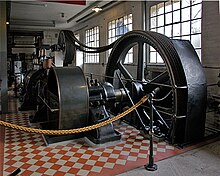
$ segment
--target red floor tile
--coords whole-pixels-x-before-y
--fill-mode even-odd
[[[10,173],[14,172],[17,168],[12,166],[10,167],[5,170],[5,171]]]
[[[41,166],[47,162],[41,161],[37,161],[35,164],[35,165],[40,166]]]
[[[14,160],[10,160],[8,161],[4,164],[8,165],[12,165],[17,162]]]
[[[99,158],[98,156],[92,156],[88,159],[97,161]]]
[[[59,160],[55,158],[52,158],[47,161],[51,163],[55,163]]]
[[[51,153],[51,152],[47,154],[44,156],[52,157],[57,154],[55,153]]]
[[[51,169],[58,170],[62,167],[62,165],[54,164],[51,168]]]
[[[67,161],[72,157],[70,156],[64,156],[60,158],[63,160],[67,160]]]
[[[67,173],[61,171],[57,171],[54,175],[55,176],[63,176]]]
[[[37,155],[32,158],[38,160],[39,160],[44,156]],[[52,156],[51,155],[51,157],[52,157]]]
[[[83,159],[81,158],[76,162],[79,163],[85,164],[87,161],[87,159]]]
[[[21,168],[22,169],[26,170],[27,169],[32,165],[30,164],[25,163],[25,164],[22,165]]]
[[[68,166],[71,167],[76,163],[69,161],[65,163],[64,166]]]
[[[77,174],[78,173],[80,169],[72,168],[68,171],[66,172],[72,174]]]
[[[41,167],[37,169],[36,172],[44,174],[42,173],[44,173],[49,169],[47,168]]]
[[[82,169],[87,170],[91,170],[93,166],[84,164],[84,167],[83,165]]]
[[[33,174],[35,172],[32,171],[26,170],[19,175],[24,176],[29,176]]]
[[[23,158],[19,160],[19,161],[24,163],[29,161],[29,158]]]

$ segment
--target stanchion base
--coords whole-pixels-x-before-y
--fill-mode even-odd
[[[145,164],[145,169],[149,171],[156,171],[157,169],[157,165],[155,164],[152,165],[150,164],[146,165]]]

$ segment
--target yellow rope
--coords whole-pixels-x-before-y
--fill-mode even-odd
[[[27,127],[21,126],[14,124],[13,124],[3,121],[0,120],[0,125],[3,126],[18,130],[27,132],[31,133],[35,133],[47,135],[65,135],[77,133],[89,131],[94,129],[99,128],[115,121],[116,121],[126,115],[131,112],[146,101],[149,98],[146,96],[145,95],[142,99],[130,108],[122,113],[116,116],[105,121],[101,122],[100,123],[85,127],[75,129],[63,130],[46,130],[38,129]]]

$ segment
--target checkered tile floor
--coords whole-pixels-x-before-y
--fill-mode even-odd
[[[68,176],[77,175],[102,175],[106,176],[111,175],[115,175],[144,165],[148,163],[149,145],[149,141],[143,138],[136,129],[126,124],[122,124],[117,129],[122,135],[122,140],[115,144],[107,146],[93,147],[89,146],[85,141],[73,140],[61,143],[45,146],[41,135],[17,131],[7,128],[6,127],[5,134],[4,159],[4,175],[11,173],[18,168],[22,169],[21,176],[36,176],[49,175],[60,176],[64,175]],[[154,150],[155,160],[159,160],[181,153],[183,151],[168,145],[164,142],[154,144]],[[27,113],[20,114],[8,114],[6,120],[9,122],[25,126],[29,126]]]

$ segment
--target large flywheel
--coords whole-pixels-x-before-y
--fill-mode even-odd
[[[159,127],[160,132],[164,133],[168,139],[173,142],[182,143],[188,142],[202,137],[204,132],[204,128],[205,120],[205,107],[204,103],[206,98],[206,80],[200,63],[197,55],[191,44],[187,41],[176,40],[174,41],[163,35],[155,32],[137,31],[133,31],[126,34],[119,39],[114,46],[110,55],[106,69],[106,81],[111,83],[115,86],[125,85],[126,89],[128,89],[134,102],[143,94],[149,93],[157,89],[159,90],[154,101],[154,107],[155,125]],[[164,61],[164,71],[145,76],[148,71],[148,66],[145,67],[145,51],[149,49],[150,46],[156,50]],[[135,69],[128,65],[124,64],[127,54],[131,48],[137,51],[137,64]],[[138,109],[143,122],[147,124],[149,120],[145,117],[144,113],[148,111],[148,104],[144,109]],[[131,123],[139,128],[142,128],[138,121],[141,121],[132,119]],[[122,79],[124,83],[119,83],[115,77],[118,71]],[[197,78],[194,80],[190,74],[195,71],[196,66]],[[202,112],[197,109],[196,111],[191,111],[195,107],[203,107]],[[199,95],[192,94],[196,89],[199,90]],[[188,60],[194,65],[189,67]],[[200,129],[198,130],[198,125]]]
[[[44,84],[39,84],[38,99],[40,101],[38,110],[33,119],[41,124],[43,129],[66,129],[82,127],[104,121],[112,117],[113,114],[118,114],[130,107],[140,100],[145,95],[150,96],[149,101],[134,110],[131,115],[124,117],[124,121],[132,125],[146,134],[150,134],[149,131],[151,125],[149,117],[153,117],[153,126],[155,136],[165,138],[173,143],[184,144],[190,142],[194,142],[204,137],[206,110],[206,99],[207,95],[205,75],[201,64],[195,50],[189,41],[183,40],[173,40],[159,33],[148,31],[133,31],[127,33],[110,45],[95,48],[86,46],[75,38],[72,31],[65,30],[60,33],[58,43],[65,57],[64,61],[64,65],[68,65],[72,60],[77,50],[87,53],[99,53],[104,52],[112,48],[106,68],[105,78],[105,82],[100,82],[92,76],[85,79],[84,75],[81,69],[77,67],[51,68],[46,77],[48,81]],[[120,135],[114,131],[113,124],[94,130],[86,136],[96,143],[101,143],[119,139]],[[147,54],[153,48],[163,62],[158,69],[154,67],[146,62],[149,56]],[[131,62],[131,52],[133,49],[134,62]],[[82,135],[75,135],[75,139]]]
[[[69,39],[66,34],[65,31],[61,31],[59,34],[58,41],[58,45],[59,45],[62,52],[64,58],[63,59],[63,64],[64,66],[68,66],[68,64],[72,64],[70,63],[75,62],[75,56],[76,50],[75,45],[72,44],[69,40]],[[74,35],[72,31],[67,31],[72,35]]]

